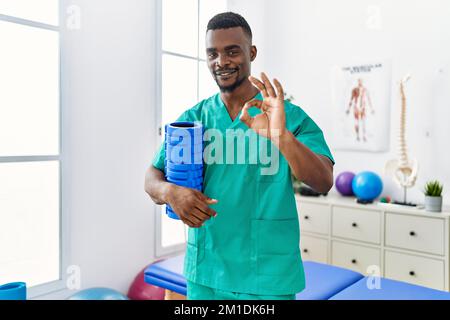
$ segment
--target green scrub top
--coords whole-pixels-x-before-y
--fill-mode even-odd
[[[239,114],[233,122],[219,94],[216,94],[183,113],[177,121],[201,122],[206,130],[214,128],[219,134],[205,135],[203,193],[212,198],[217,199],[218,203],[210,206],[219,214],[215,217],[210,219],[200,228],[189,228],[184,267],[184,276],[190,281],[221,290],[262,295],[283,295],[296,293],[305,289],[305,276],[299,247],[300,241],[299,223],[289,165],[278,149],[273,146],[269,140],[258,135],[239,120]],[[325,155],[335,163],[321,130],[311,118],[299,107],[285,100],[286,127],[299,141],[318,154]],[[163,143],[153,161],[153,166],[164,172],[165,153]],[[237,149],[244,146],[248,148],[243,161],[237,157]],[[278,161],[267,162],[263,156],[271,156],[275,151],[278,155]],[[256,152],[249,147],[249,142],[255,138],[259,139]],[[245,133],[244,139],[229,139],[230,134]],[[253,107],[248,110],[251,116],[261,113],[259,108]],[[275,174],[266,174],[270,168],[278,168]],[[260,92],[255,98],[263,101]],[[210,163],[213,157],[216,163]],[[256,162],[254,156],[261,160]],[[222,141],[224,149],[219,145]]]

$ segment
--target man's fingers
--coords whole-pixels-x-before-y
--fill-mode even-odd
[[[263,71],[261,74],[261,78],[263,81],[265,87],[269,96],[272,97],[276,97],[276,94],[274,89],[269,79],[265,73]]]
[[[206,214],[210,216],[214,216],[217,215],[217,212],[209,207],[208,205],[210,205],[218,203],[218,200],[216,199],[212,199],[202,193],[199,192],[200,197],[196,203],[196,207],[200,210]]]
[[[251,106],[247,103],[246,103],[243,108],[241,112],[240,118],[239,118],[241,122],[245,123],[246,125],[250,127],[253,120],[253,118],[249,115],[248,110],[250,107]]]
[[[257,108],[261,109],[263,105],[262,101],[254,99],[255,100],[248,101],[244,106],[241,113],[240,120],[248,126],[251,127],[252,121],[253,123],[254,118],[249,115],[248,110],[249,109],[253,106],[257,107]]]
[[[201,192],[197,190],[196,189],[196,194],[198,198],[201,202],[208,202],[206,203],[214,204],[218,202],[218,200],[217,199],[213,199],[207,196]]]
[[[273,80],[273,81],[277,90],[277,96],[282,100],[284,100],[284,91],[280,82],[276,79]]]
[[[190,211],[188,216],[187,219],[191,221],[194,225],[198,226],[202,224],[204,220],[201,217],[202,214],[198,211],[199,210],[195,208]]]
[[[209,206],[202,202],[200,202],[196,205],[198,209],[208,216],[207,218],[216,216],[217,214],[217,212],[209,207]]]
[[[193,227],[191,228],[195,227],[195,225],[191,220],[186,217],[182,217],[182,221],[187,225],[190,227]]]
[[[193,216],[199,220],[198,222],[201,224],[204,224],[202,223],[210,218],[210,216],[201,210],[197,207],[196,207],[192,210],[191,215]]]
[[[249,79],[252,84],[253,85],[261,92],[264,98],[266,98],[269,96],[267,92],[266,88],[262,82],[256,78],[252,76],[249,76]]]

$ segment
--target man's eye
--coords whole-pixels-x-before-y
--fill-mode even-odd
[[[208,57],[211,59],[216,57],[216,54],[214,53],[210,53],[209,52]]]
[[[239,53],[236,51],[230,51],[229,54],[231,56],[236,55]]]

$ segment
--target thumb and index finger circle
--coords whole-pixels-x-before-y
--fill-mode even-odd
[[[249,115],[248,110],[252,107],[256,107],[261,110],[262,110],[263,106],[263,101],[257,99],[253,99],[245,103],[241,113],[240,120],[247,125],[250,126],[254,118]]]

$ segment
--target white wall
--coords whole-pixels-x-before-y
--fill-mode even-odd
[[[265,0],[264,7],[265,17],[254,26],[254,33],[264,33],[263,39],[265,52],[263,69],[282,80],[286,90],[296,98],[295,102],[303,107],[320,125],[333,148],[331,134],[333,115],[329,112],[331,104],[330,83],[330,70],[333,65],[354,60],[392,58],[393,68],[391,115],[391,143],[389,152],[380,153],[333,151],[336,160],[335,173],[350,170],[357,172],[364,170],[373,170],[381,175],[385,184],[384,194],[399,198],[402,194],[390,179],[383,175],[385,161],[396,157],[396,146],[399,111],[398,81],[408,72],[413,77],[407,85],[407,141],[411,157],[417,157],[420,165],[419,177],[415,187],[409,191],[409,201],[423,202],[422,188],[426,180],[438,178],[446,185],[445,203],[450,204],[450,170],[447,164],[450,154],[447,141],[450,137],[447,121],[450,117],[449,82],[450,41],[450,3],[445,0],[399,0],[393,1],[371,0]],[[233,0],[237,11],[247,12],[250,17],[257,15],[261,7],[254,0]],[[447,83],[440,82],[438,78],[447,78]],[[377,28],[377,12],[379,12],[379,28]],[[437,71],[444,66],[442,75]],[[437,82],[442,90],[437,92]]]
[[[153,205],[143,189],[145,171],[149,164],[154,150],[155,116],[154,100],[155,94],[155,1],[141,0],[128,1],[124,0],[63,0],[63,8],[73,3],[81,8],[81,30],[62,29],[62,84],[64,116],[64,152],[67,160],[64,181],[65,200],[63,204],[69,215],[70,242],[69,264],[81,267],[81,289],[98,286],[109,287],[126,293],[130,284],[139,271],[152,261],[154,252]],[[62,298],[74,293],[66,291],[40,298]]]
[[[227,0],[227,7],[228,11],[239,13],[246,19],[252,29],[253,37],[253,43],[258,49],[256,60],[252,64],[252,75],[259,75],[264,69],[267,64],[266,62],[269,52],[266,47],[269,43],[263,31],[266,29],[266,9],[268,0]]]

